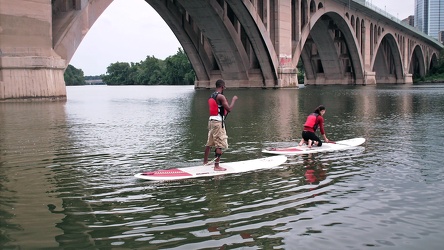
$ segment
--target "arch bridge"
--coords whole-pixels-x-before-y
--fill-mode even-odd
[[[252,88],[267,88],[298,87],[297,64],[302,61],[305,74],[304,84],[345,84],[412,83],[413,76],[424,76],[437,62],[442,46],[439,42],[407,25],[381,10],[362,0],[144,0],[158,12],[174,33],[187,55],[196,73],[195,88],[211,88],[216,80],[223,77],[229,87]],[[107,7],[111,4],[113,0],[0,0],[0,100],[31,98],[66,98],[63,73],[85,35]]]

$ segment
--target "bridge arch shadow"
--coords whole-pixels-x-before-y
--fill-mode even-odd
[[[364,77],[364,68],[360,42],[356,36],[355,30],[346,18],[335,12],[316,11],[311,18],[309,23],[314,25],[304,27],[302,33],[301,46],[296,48],[293,57],[296,63],[301,59],[303,63],[305,72],[305,78],[304,83],[308,85],[313,84],[363,84],[365,80]],[[364,40],[365,36],[360,39]]]
[[[255,13],[257,11],[251,2],[247,0],[227,0],[223,1],[211,0],[201,3],[197,1],[179,0],[172,2],[168,1],[146,0],[159,14],[171,29],[184,49],[196,73],[195,88],[210,88],[218,78],[223,78],[229,87],[275,87],[278,79],[277,73],[278,63],[277,56],[262,16]]]
[[[435,73],[431,71],[435,70],[439,65],[438,58],[438,57],[436,53],[433,53],[431,56],[429,64],[429,72]]]
[[[425,67],[425,59],[423,51],[419,45],[416,45],[413,51],[412,51],[409,68],[409,73],[413,75],[413,78],[417,78],[424,77],[426,73],[425,72],[426,68]]]
[[[376,75],[376,83],[404,83],[404,73],[402,61],[400,52],[398,44],[395,38],[392,34],[388,33],[381,36],[379,41],[377,43],[377,52],[372,61],[372,68]]]

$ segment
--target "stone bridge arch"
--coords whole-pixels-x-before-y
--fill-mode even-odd
[[[378,32],[377,33],[379,38],[376,43],[375,48],[376,53],[373,56],[371,66],[373,70],[376,74],[376,83],[403,83],[404,79],[404,69],[401,56],[400,50],[396,39],[393,34],[384,32],[384,30],[381,31],[381,27],[377,27],[379,28],[374,30]]]
[[[426,74],[426,65],[424,53],[421,47],[422,46],[416,45],[409,56],[410,58],[408,67],[409,71],[409,74],[412,74],[414,78],[424,77]]]
[[[223,1],[213,0],[205,1],[204,5],[201,1],[177,0],[174,4],[168,1],[146,0],[150,5],[158,12],[175,34],[189,58],[197,77],[195,84],[195,88],[210,88],[218,78],[223,78],[229,87],[275,87],[278,83],[278,58],[268,31],[263,19],[267,18],[270,27],[272,25],[269,19],[258,13],[257,7],[247,0],[227,0]],[[274,13],[274,6],[270,6],[269,12]]]
[[[439,66],[438,63],[438,57],[437,53],[433,52],[431,56],[430,55],[430,60],[428,66],[429,64],[429,71],[433,70],[434,68]]]
[[[111,4],[113,0],[91,0],[87,1],[75,0],[71,1],[63,0],[60,1],[52,0],[52,41],[54,50],[61,58],[65,59],[65,67],[67,67],[75,52],[83,39],[95,22],[106,9]]]
[[[311,11],[311,16],[307,25],[302,30],[301,41],[296,48],[293,55],[294,60],[293,64],[296,65],[300,57],[303,62],[306,75],[305,84],[342,84],[346,83],[363,84],[365,80],[364,77],[364,67],[361,43],[356,35],[362,28],[363,23],[359,22],[359,28],[355,29],[351,24],[346,16],[343,16],[336,12],[324,10],[323,5],[317,5],[320,7],[315,11]],[[316,6],[312,0],[309,6]]]

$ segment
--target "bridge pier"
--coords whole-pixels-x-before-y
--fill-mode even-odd
[[[3,53],[0,57],[0,101],[18,99],[66,99],[66,90],[64,80],[65,60],[51,56],[36,55],[32,53],[25,54]]]
[[[297,68],[285,67],[286,68],[279,67],[278,70],[278,78],[279,76],[277,87],[287,88],[290,87],[298,87]]]
[[[408,73],[404,75],[404,82],[402,83],[408,84],[412,84],[413,82],[413,75],[409,73]]]
[[[0,1],[1,5],[0,14],[0,101],[15,99],[41,98],[45,99],[62,98],[66,98],[66,91],[63,74],[67,64],[53,49],[52,30],[52,8],[51,1],[40,0],[34,1],[17,0],[13,1]]]
[[[367,72],[369,71],[365,72],[364,79],[365,77],[364,81],[364,84],[367,85],[376,85],[376,72]]]

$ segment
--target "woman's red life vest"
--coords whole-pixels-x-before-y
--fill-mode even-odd
[[[313,128],[314,131],[316,131],[318,127],[319,123],[318,125],[317,118],[319,114],[315,113],[313,113],[311,114],[307,117],[306,123],[305,121],[304,127],[308,127]]]

